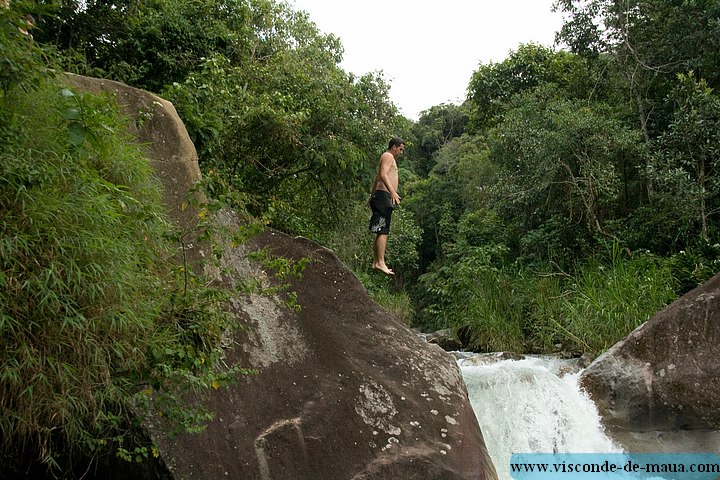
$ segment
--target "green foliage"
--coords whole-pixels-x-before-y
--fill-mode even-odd
[[[624,338],[632,331],[666,305],[676,298],[674,281],[670,270],[664,261],[647,253],[639,252],[629,255],[615,243],[606,259],[602,263],[591,259],[579,268],[568,288],[568,293],[563,299],[564,320],[559,322],[559,326],[565,331],[578,349],[598,354]]]
[[[707,281],[718,272],[720,271],[720,244],[716,243],[712,244],[701,239],[687,247],[685,250],[681,250],[669,258],[668,265],[674,278],[678,285],[677,294],[683,294]]]
[[[719,66],[717,30],[720,16],[720,7],[714,0],[699,0],[671,2],[660,0],[641,1],[633,0],[620,4],[611,0],[580,1],[576,0],[559,0],[556,5],[569,16],[558,36],[577,53],[595,53],[606,52],[613,53],[618,60],[631,62],[641,69],[651,70],[660,75],[672,75],[677,72],[698,71],[715,87],[720,74]]]
[[[50,86],[32,96],[15,95],[12,119],[2,150],[3,186],[2,281],[3,397],[3,431],[7,438],[25,438],[39,433],[41,448],[49,459],[51,435],[56,428],[69,438],[81,439],[97,417],[106,417],[105,406],[122,402],[132,381],[128,378],[111,379],[110,372],[135,370],[144,363],[148,345],[127,342],[132,338],[148,339],[151,321],[160,309],[150,292],[161,288],[158,279],[145,265],[157,254],[167,229],[158,210],[151,210],[157,203],[157,190],[139,154],[130,151],[108,158],[108,152],[121,145],[103,141],[108,135],[110,113],[84,103],[65,89],[63,100],[58,89]],[[144,246],[137,240],[147,234],[149,242]],[[82,128],[74,128],[82,114]]]
[[[249,2],[241,0],[223,0],[204,2],[181,0],[155,0],[148,2],[118,1],[63,2],[57,6],[56,15],[44,19],[44,28],[38,37],[39,41],[48,41],[74,56],[77,51],[86,60],[80,65],[100,76],[111,78],[158,93],[165,85],[182,80],[199,66],[204,58],[219,53],[239,58],[257,46],[252,45],[252,14]],[[267,2],[259,0],[254,4],[263,5]]]
[[[367,160],[379,142],[385,143],[387,135],[379,136],[383,130],[367,126],[365,117],[351,115],[364,100],[357,97],[359,91],[335,66],[326,71],[313,71],[309,65],[295,64],[291,57],[278,64],[284,69],[292,68],[293,72],[267,72],[272,75],[302,75],[294,82],[303,85],[303,92],[293,95],[287,85],[273,86],[274,79],[268,77],[258,82],[258,88],[249,101],[227,121],[220,142],[223,154],[208,161],[208,165],[231,176],[234,187],[257,197],[257,209],[251,212],[258,216],[266,216],[276,228],[314,238],[320,231],[332,227],[352,199],[356,200],[367,191],[369,182],[360,181],[367,168]],[[308,72],[313,72],[315,76],[308,79]]]
[[[671,2],[661,0],[616,2],[608,0],[561,0],[557,2],[560,10],[569,15],[557,37],[582,56],[593,57],[598,55],[607,60],[609,69],[616,72],[621,84],[625,105],[631,109],[638,127],[647,142],[664,132],[671,118],[672,106],[665,99],[673,87],[676,75],[693,71],[711,87],[716,88],[720,85],[720,62],[717,31],[720,17],[720,9],[714,0]]]
[[[220,388],[243,369],[216,369],[224,353],[220,340],[233,325],[220,307],[227,293],[212,288],[180,261],[174,233],[163,212],[160,186],[139,146],[126,133],[127,125],[109,99],[79,94],[52,82],[39,82],[35,90],[25,91],[22,84],[11,84],[0,99],[0,118],[4,119],[0,145],[0,381],[0,428],[3,438],[0,463],[10,468],[20,456],[35,455],[58,474],[68,467],[63,463],[75,454],[92,456],[112,449],[121,456],[152,452],[149,445],[136,444],[133,413],[151,400],[183,430],[197,430],[208,417],[202,406],[185,401],[186,392]]]
[[[676,225],[678,230],[685,233],[681,241],[688,242],[687,233],[699,230],[702,237],[708,242],[711,225],[720,207],[720,109],[720,100],[703,81],[696,81],[693,74],[678,76],[679,82],[671,97],[676,104],[671,123],[666,131],[657,139],[652,157],[646,168],[646,174],[657,190],[657,198],[653,197],[663,209],[665,219]]]
[[[585,102],[572,101],[559,98],[554,88],[541,88],[515,98],[512,109],[508,110],[502,122],[492,131],[489,143],[491,161],[503,167],[503,174],[494,187],[495,195],[491,202],[502,217],[517,218],[521,235],[531,235],[532,240],[526,241],[536,253],[549,249],[537,243],[545,237],[537,234],[536,229],[557,232],[557,225],[574,225],[574,232],[566,236],[574,243],[554,245],[568,252],[584,242],[589,243],[595,235],[611,235],[605,224],[607,219],[633,209],[636,199],[627,195],[628,189],[638,184],[637,166],[643,158],[639,135],[619,122],[608,117],[609,110],[603,105],[589,105]],[[551,235],[556,240],[562,240],[563,235]]]
[[[509,288],[512,278],[501,271],[502,258],[507,254],[507,248],[500,245],[487,245],[454,249],[451,261],[436,265],[434,269],[420,277],[420,281],[434,301],[423,308],[422,318],[428,318],[423,326],[435,329],[451,327],[457,329],[463,328],[470,331],[470,347],[476,350],[487,351],[501,350],[523,351],[522,316],[513,291]]]
[[[38,87],[44,77],[49,76],[50,72],[44,71],[40,68],[45,62],[46,52],[42,49],[28,36],[21,33],[20,28],[32,34],[32,30],[25,21],[23,8],[30,6],[22,4],[18,7],[14,5],[12,9],[0,8],[0,87],[6,97],[12,87],[26,90]]]
[[[392,218],[392,233],[388,238],[388,251],[386,259],[393,267],[393,270],[398,269],[397,275],[401,275],[405,277],[415,272],[418,267],[418,256],[417,247],[421,238],[421,229],[416,225],[413,214],[401,205],[394,210]]]
[[[452,328],[462,333],[469,348],[478,351],[552,352],[561,350],[578,354],[585,352],[598,354],[621,339],[676,297],[674,279],[666,262],[642,251],[629,256],[616,243],[607,258],[586,260],[572,276],[562,272],[510,265],[506,264],[507,249],[501,246],[466,247],[458,259],[436,267],[421,277],[421,281],[435,302],[425,306],[419,317],[427,322],[421,325],[427,329]]]
[[[475,177],[474,172],[483,171],[478,163],[482,162],[475,144],[467,137],[459,137],[451,140],[435,154],[433,159],[434,165],[426,178],[415,178],[405,186],[407,194],[402,205],[412,211],[422,233],[422,242],[420,246],[420,267],[422,271],[442,253],[443,245],[453,240],[457,230],[456,226],[467,200],[463,197],[465,181]],[[477,185],[467,186],[474,191]]]
[[[255,217],[267,219],[275,228],[313,238],[333,226],[350,203],[359,200],[368,187],[377,151],[391,138],[397,112],[388,99],[389,87],[379,73],[357,78],[344,72],[338,65],[342,58],[342,46],[335,36],[321,34],[305,13],[293,11],[287,4],[268,0],[214,0],[210,3],[182,0],[124,1],[116,2],[66,2],[59,8],[57,17],[46,19],[46,28],[41,40],[56,43],[70,58],[82,53],[88,68],[105,76],[161,94],[174,103],[198,149],[202,171],[220,174],[231,188],[246,195],[246,206]]]
[[[468,116],[467,109],[463,106],[448,105],[444,104],[432,107],[422,113],[418,122],[412,127],[413,135],[417,140],[413,143],[411,163],[416,174],[426,177],[434,165],[434,157],[439,150],[454,138],[461,136],[468,122]]]
[[[367,117],[347,115],[363,107],[362,92],[327,58],[324,63],[306,64],[306,59],[295,51],[278,62],[253,72],[257,78],[251,82],[245,69],[231,66],[222,58],[208,59],[204,70],[190,76],[183,85],[175,84],[167,93],[177,106],[182,116],[187,119],[190,132],[199,147],[203,169],[217,172],[227,179],[232,187],[255,200],[247,205],[255,216],[267,218],[277,228],[315,238],[320,231],[330,228],[341,215],[348,202],[368,188],[357,180],[365,172],[369,149],[379,142],[378,128],[366,126]]]
[[[608,83],[599,69],[581,57],[562,52],[556,52],[546,47],[532,44],[522,44],[503,61],[499,63],[481,64],[473,74],[468,87],[468,109],[470,113],[469,127],[477,133],[493,126],[502,116],[510,101],[517,95],[534,89],[542,85],[553,84],[570,99],[585,98],[590,94],[601,101],[608,93]]]

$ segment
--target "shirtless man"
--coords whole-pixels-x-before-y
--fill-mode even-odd
[[[398,170],[396,159],[404,153],[405,143],[402,139],[394,137],[390,140],[388,150],[381,155],[377,173],[373,184],[371,197],[369,202],[372,210],[369,230],[377,235],[374,241],[372,269],[380,271],[388,275],[394,275],[393,271],[386,266],[384,257],[389,233],[392,210],[401,203],[398,193]]]

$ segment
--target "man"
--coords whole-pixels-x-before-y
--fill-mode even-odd
[[[377,235],[374,241],[372,269],[380,271],[388,275],[394,275],[393,271],[387,267],[384,257],[390,228],[391,215],[394,208],[401,203],[398,193],[398,169],[396,159],[402,155],[405,149],[405,143],[402,139],[395,137],[390,140],[387,151],[381,155],[377,172],[373,185],[370,203],[372,213],[369,230]]]
[[[36,22],[33,16],[27,13],[22,20],[23,25],[18,26],[18,30],[24,35],[30,39],[33,39],[33,35],[30,33],[30,29],[35,26]]]

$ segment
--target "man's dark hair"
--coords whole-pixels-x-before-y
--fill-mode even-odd
[[[389,142],[388,150],[392,149],[394,147],[398,147],[402,145],[405,145],[405,141],[400,138],[396,137],[393,137]]]

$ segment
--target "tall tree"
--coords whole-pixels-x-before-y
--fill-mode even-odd
[[[464,105],[440,104],[422,112],[418,121],[412,128],[416,141],[413,146],[413,162],[415,173],[423,177],[428,175],[434,164],[434,157],[440,149],[452,140],[462,135],[468,122],[468,110]]]
[[[607,94],[607,82],[602,76],[602,64],[597,68],[584,58],[561,51],[556,52],[547,47],[531,44],[519,45],[517,50],[510,53],[508,58],[499,63],[481,64],[471,77],[468,88],[468,104],[470,111],[470,125],[474,131],[481,131],[491,127],[498,122],[508,102],[516,95],[547,83],[553,83],[562,89],[569,98],[589,98],[603,100]]]
[[[646,173],[659,186],[654,203],[664,210],[666,221],[675,224],[678,232],[683,232],[680,246],[689,241],[688,234],[696,230],[705,241],[710,240],[710,231],[720,209],[720,99],[703,80],[699,81],[692,76],[680,75],[678,85],[672,96],[675,107],[669,128],[656,140],[656,147]]]
[[[516,97],[501,123],[494,129],[490,138],[490,158],[503,168],[504,174],[495,188],[495,208],[501,215],[521,219],[520,236],[529,235],[535,240],[527,244],[540,253],[547,249],[538,244],[537,233],[548,229],[548,223],[555,225],[549,230],[558,231],[558,221],[566,227],[573,225],[580,227],[569,239],[575,242],[583,238],[588,242],[596,235],[610,235],[604,220],[618,217],[636,204],[637,199],[627,195],[627,185],[637,180],[637,164],[642,158],[634,131],[608,115],[609,109],[601,104],[588,105],[582,101],[563,99],[552,86],[548,85]],[[577,248],[576,244],[555,245],[561,250],[571,251]]]
[[[661,100],[672,87],[675,74],[694,71],[712,87],[717,87],[720,82],[720,4],[714,0],[667,1],[663,0],[556,0],[556,7],[570,16],[557,37],[575,52],[584,55],[610,54],[624,77],[629,98],[635,105],[640,127],[647,141],[660,134],[670,120],[671,110]]]

